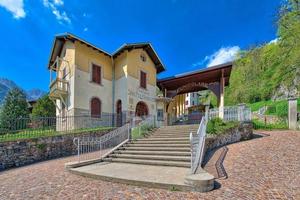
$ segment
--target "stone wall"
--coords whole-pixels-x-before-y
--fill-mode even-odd
[[[0,171],[6,169],[25,165],[40,161],[56,158],[73,155],[75,155],[77,151],[76,147],[73,143],[73,139],[76,137],[82,137],[86,136],[93,137],[98,137],[103,135],[109,132],[111,130],[107,130],[103,131],[98,131],[86,133],[67,134],[63,135],[38,138],[7,142],[0,142]]]
[[[206,151],[212,150],[212,149],[223,146],[229,144],[234,143],[239,141],[251,139],[253,136],[253,127],[252,122],[242,122],[244,123],[240,123],[237,127],[229,129],[224,133],[219,135],[207,135],[206,139],[205,144]]]

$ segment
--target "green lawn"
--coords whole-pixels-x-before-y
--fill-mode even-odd
[[[264,106],[268,106],[268,108],[266,112],[264,113],[267,115],[273,115],[281,117],[287,117],[288,111],[288,102],[287,100],[275,101],[267,100],[269,101],[262,101],[250,104],[247,104],[248,107],[250,107],[252,112],[257,111],[262,107]],[[299,113],[300,111],[300,97],[297,101],[297,109]]]
[[[265,124],[265,123],[260,121],[256,119],[252,120],[253,124],[253,128],[256,129],[269,130],[273,130],[288,129],[288,126],[286,122],[281,122],[273,124]]]
[[[78,134],[92,132],[96,131],[111,130],[114,128],[112,127],[99,127],[95,128],[87,128],[79,129],[68,131],[56,131],[53,129],[28,129],[20,131],[16,133],[12,133],[0,135],[0,142],[14,141],[24,139],[28,139],[45,137],[62,135],[71,134]]]

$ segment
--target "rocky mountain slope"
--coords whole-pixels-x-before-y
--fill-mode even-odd
[[[23,87],[19,87],[16,83],[11,80],[4,78],[0,78],[0,104],[1,104],[9,90],[15,87],[17,87],[21,88]],[[32,90],[25,91],[28,100],[36,100],[40,98],[41,97],[46,94],[46,92],[39,89],[30,89]]]

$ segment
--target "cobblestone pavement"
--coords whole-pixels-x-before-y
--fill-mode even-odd
[[[300,132],[282,131],[276,131],[272,132],[263,132],[271,135],[270,136],[259,138],[230,145],[228,145],[228,151],[223,164],[228,175],[228,179],[218,180],[220,187],[208,193],[180,192],[156,189],[152,189],[100,181],[71,174],[64,170],[64,163],[75,159],[72,157],[53,160],[5,171],[0,173],[0,199],[103,199],[204,199],[300,199]]]

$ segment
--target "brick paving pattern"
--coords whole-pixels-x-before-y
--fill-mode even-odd
[[[217,180],[220,184],[220,188],[207,193],[182,192],[145,188],[101,181],[83,177],[71,174],[64,170],[64,163],[74,160],[74,157],[53,160],[5,171],[0,173],[0,199],[104,199],[206,199],[300,199],[300,132],[284,131],[263,132],[271,136],[259,138],[230,145],[223,164],[228,175],[227,179],[221,179]]]

